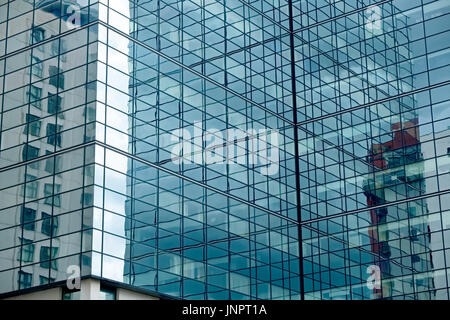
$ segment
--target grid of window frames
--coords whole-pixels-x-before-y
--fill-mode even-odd
[[[0,237],[7,239],[0,244],[0,294],[66,279],[66,266],[80,265],[84,273],[187,299],[447,299],[448,214],[450,209],[448,175],[450,164],[448,49],[450,5],[444,0],[331,0],[226,0],[79,1],[75,1],[0,0],[0,83],[2,87],[0,161]],[[277,174],[263,175],[261,165],[249,162],[253,151],[251,141],[238,133],[264,128],[279,132]],[[233,165],[207,164],[207,156],[197,153],[206,147],[205,137],[208,130],[236,130],[231,143]],[[174,161],[172,150],[178,143],[192,143],[193,150]],[[378,287],[366,283],[373,272],[382,279]],[[173,141],[174,131],[183,133]]]
[[[300,268],[295,178],[294,130],[289,55],[289,35],[242,2],[223,3],[215,1],[176,1],[139,3],[110,1],[99,28],[99,79],[104,85],[99,91],[97,139],[103,144],[96,150],[96,187],[103,197],[94,199],[93,269],[100,276],[173,296],[189,299],[300,299]],[[243,131],[268,128],[279,132],[279,169],[275,175],[262,175],[260,165],[236,162],[232,165],[207,165],[204,156],[194,163],[174,162],[171,151],[178,142],[170,139],[174,130],[184,129],[192,138],[181,138],[202,150],[205,142],[202,138],[209,129]],[[233,148],[241,149],[245,159],[251,154],[249,141],[239,142],[233,139]]]
[[[1,112],[0,131],[0,294],[46,285],[68,279],[68,266],[80,266],[83,275],[90,274],[91,259],[92,217],[95,149],[92,143],[95,134],[96,66],[98,29],[96,25],[88,25],[91,20],[96,20],[99,5],[94,1],[80,1],[82,26],[75,26],[70,20],[72,12],[68,9],[66,1],[16,1],[0,1],[0,60]]]
[[[421,0],[411,1],[395,0],[391,1],[292,1],[299,17],[294,35],[296,60],[295,65],[299,146],[300,192],[305,299],[448,299],[448,218],[450,199],[448,178],[450,163],[448,148],[450,141],[449,72],[450,4],[446,1]],[[376,287],[366,284],[372,274],[382,281]]]

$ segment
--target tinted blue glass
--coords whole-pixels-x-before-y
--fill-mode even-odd
[[[82,273],[183,299],[447,299],[448,214],[450,209],[449,62],[450,6],[445,0],[341,1],[256,0],[218,1],[129,1],[101,0],[56,1],[0,0],[0,240],[0,295],[65,280],[76,266]]]

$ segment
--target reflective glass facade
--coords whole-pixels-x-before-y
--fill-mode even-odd
[[[0,54],[1,86],[0,199],[0,292],[5,293],[49,284],[67,279],[67,268],[74,265],[80,267],[84,275],[90,274],[91,258],[92,219],[95,149],[93,143],[95,136],[95,112],[97,68],[98,25],[89,25],[98,13],[98,4],[90,4],[86,1],[78,19],[85,27],[76,29],[73,19],[73,11],[69,4],[51,1],[0,1]]]
[[[448,216],[450,207],[449,182],[450,155],[449,86],[449,3],[445,1],[382,1],[376,5],[373,1],[364,1],[369,7],[362,6],[360,1],[342,1],[331,4],[321,1],[294,1],[300,22],[295,31],[296,75],[300,173],[301,213],[305,299],[448,299]],[[367,267],[377,266],[382,281],[380,287],[367,290]]]
[[[93,276],[184,299],[448,299],[447,255],[450,251],[450,103],[450,3],[446,0],[332,0],[188,0],[108,0],[8,0],[0,1],[0,84],[1,90],[0,145],[0,294],[66,281],[73,266],[80,268],[82,276]],[[375,285],[368,280],[376,275]]]

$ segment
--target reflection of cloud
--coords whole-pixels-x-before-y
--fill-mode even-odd
[[[108,85],[116,88],[124,92],[128,92],[129,87],[130,79],[129,75],[122,72],[116,70],[110,67],[108,67]],[[127,94],[123,94],[124,98],[127,102],[124,106],[120,106],[123,111],[127,111],[128,109],[128,103],[129,97]]]
[[[105,193],[105,201],[104,208],[109,211],[122,215],[125,215],[125,208],[126,196],[124,196],[114,192],[106,190]]]
[[[128,169],[127,170],[128,164],[128,158],[116,152],[115,152],[108,149],[106,151],[106,158],[105,162],[106,166],[110,168],[123,173],[127,173]]]
[[[121,282],[123,282],[123,278],[124,262],[125,261],[121,260],[107,256],[103,256],[103,272],[102,277]]]
[[[108,105],[112,106],[119,110],[124,112],[128,112],[128,105],[130,97],[126,94],[120,92],[110,87],[108,87],[107,97],[107,101]],[[128,87],[128,82],[126,83],[127,87]]]
[[[125,217],[114,214],[105,211],[104,220],[105,231],[110,232],[116,235],[120,236],[125,237]]]
[[[109,7],[115,10],[125,16],[129,18],[130,16],[130,5],[129,1],[119,0],[110,0],[109,3]]]
[[[130,97],[128,95],[130,80],[129,58],[126,54],[129,50],[130,41],[125,37],[109,29],[109,46],[117,50],[110,49],[108,56],[108,77],[107,104],[125,113],[117,112],[111,108],[107,108],[107,116],[106,143],[123,151],[128,152],[129,137],[123,132],[128,132],[129,124],[128,117]],[[125,212],[127,197],[111,191],[105,190],[104,209],[122,215],[122,217],[108,212],[104,213],[104,230],[115,234],[103,233],[103,253],[124,259],[126,250],[126,239],[114,235],[125,236]],[[127,178],[124,174],[128,172],[128,158],[110,150],[106,150],[105,166],[122,173],[122,174],[106,169],[105,187],[125,195],[127,191]],[[109,24],[129,35],[130,2],[121,0],[109,0]],[[124,273],[124,261],[111,257],[103,256],[103,268],[102,277],[122,282]]]
[[[128,130],[128,115],[122,112],[120,112],[112,108],[108,108],[107,113],[107,125],[112,127],[118,130],[126,133]]]
[[[106,132],[106,144],[107,144],[114,147],[126,152],[128,151],[128,143],[129,138],[127,134],[118,131],[111,128],[107,127]]]
[[[123,194],[126,194],[127,188],[127,179],[125,175],[116,172],[108,169],[106,169],[105,176],[105,187],[113,190]]]

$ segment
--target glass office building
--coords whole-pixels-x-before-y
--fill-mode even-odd
[[[63,286],[75,266],[82,277],[100,279],[115,285],[182,299],[355,299],[449,299],[450,243],[450,3],[446,0],[128,0],[0,0],[0,297]]]

